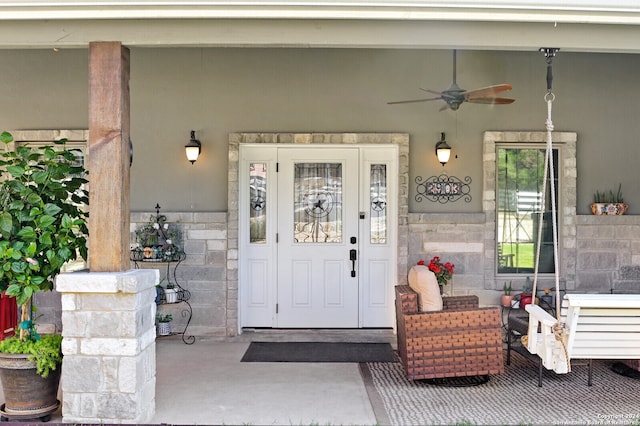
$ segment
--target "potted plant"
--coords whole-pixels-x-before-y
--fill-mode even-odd
[[[590,206],[591,210],[594,215],[622,215],[628,210],[628,205],[624,203],[624,200],[621,191],[621,185],[620,183],[618,189],[615,195],[612,190],[600,192],[601,191],[596,191],[594,195],[594,201]]]
[[[156,318],[158,323],[157,326],[157,334],[160,336],[166,336],[171,334],[171,328],[172,314],[165,314],[157,313]]]
[[[81,257],[86,259],[87,251],[86,241],[88,230],[86,224],[87,213],[82,208],[89,203],[84,186],[88,181],[83,177],[87,170],[77,164],[77,155],[64,147],[64,139],[57,146],[31,147],[18,145],[14,151],[8,148],[14,138],[7,132],[2,132],[0,139],[6,146],[0,161],[0,263],[0,290],[15,299],[20,309],[19,334],[0,343],[0,376],[5,397],[3,416],[13,419],[47,417],[60,405],[56,399],[60,370],[62,337],[57,335],[39,336],[33,318],[35,308],[31,302],[35,293],[52,289],[54,279],[66,262]],[[20,385],[20,389],[12,389],[16,385]],[[53,395],[44,394],[45,389]]]
[[[503,306],[506,307],[510,307],[512,304],[514,297],[512,293],[512,284],[510,280],[509,283],[505,282],[503,286],[503,293],[501,297],[501,301]]]

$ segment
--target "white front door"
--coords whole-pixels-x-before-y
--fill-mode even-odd
[[[315,147],[252,145],[240,145],[239,196],[239,305],[241,327],[322,328],[393,327],[393,288],[395,284],[397,247],[397,148],[393,146]]]
[[[278,200],[278,327],[357,327],[359,284],[357,268],[358,244],[358,150],[346,148],[336,148],[329,150],[312,150],[301,148],[279,149]],[[353,262],[350,257],[351,249],[354,257]]]

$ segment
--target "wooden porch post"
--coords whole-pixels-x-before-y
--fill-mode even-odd
[[[89,160],[88,164],[90,185],[89,250],[90,272],[57,275],[56,288],[61,293],[63,348],[63,359],[61,381],[64,398],[62,413],[65,422],[84,424],[148,424],[155,414],[156,358],[155,333],[156,293],[155,286],[159,281],[159,270],[131,269],[129,260],[130,188],[130,141],[129,51],[118,42],[96,42],[89,45]],[[106,324],[121,324],[121,327],[107,327]]]
[[[122,46],[120,42],[92,42],[89,46],[89,158],[88,165],[90,185],[89,252],[89,264],[91,272],[110,272],[130,270],[129,251],[130,217],[130,106],[129,78],[130,74],[130,53],[128,48]]]

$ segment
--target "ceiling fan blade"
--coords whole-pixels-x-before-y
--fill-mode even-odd
[[[388,102],[386,103],[390,105],[393,104],[397,104],[414,103],[430,101],[437,100],[442,100],[442,97],[438,97],[434,98],[420,99],[411,100],[397,101]]]
[[[469,90],[462,93],[467,100],[478,98],[482,98],[491,97],[504,92],[510,91],[513,87],[509,84],[500,84],[477,89],[473,90]]]
[[[516,101],[514,100],[516,99],[505,98],[501,98],[488,97],[484,98],[475,98],[466,100],[466,101],[471,103],[486,104],[510,104]]]
[[[450,109],[450,108],[449,104],[445,103],[442,107],[440,107],[438,111],[440,112],[445,110]]]

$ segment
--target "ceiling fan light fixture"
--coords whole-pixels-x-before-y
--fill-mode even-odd
[[[444,166],[449,161],[451,153],[451,147],[447,143],[445,139],[445,133],[441,131],[441,140],[436,143],[435,148],[435,152],[439,162]]]

